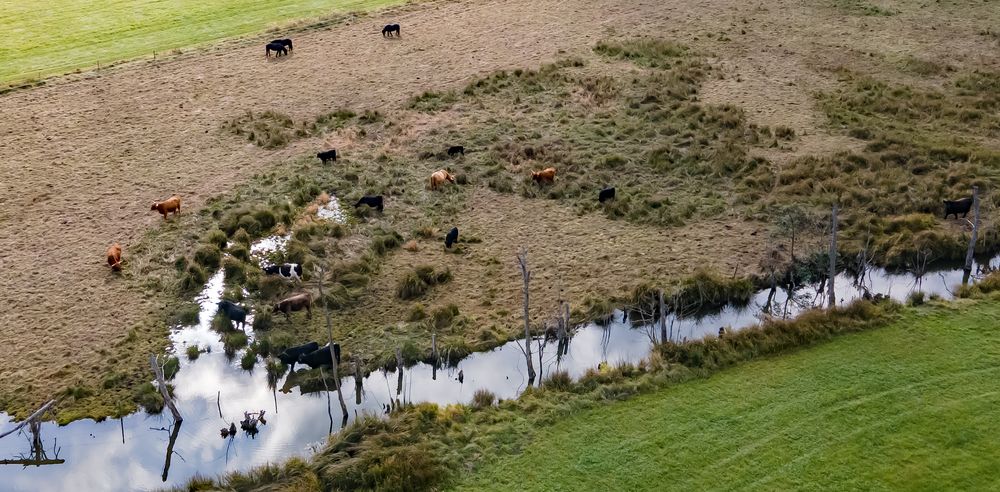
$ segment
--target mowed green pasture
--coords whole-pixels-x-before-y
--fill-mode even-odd
[[[0,32],[5,33],[6,42],[0,45],[0,84],[22,81],[137,57],[150,56],[174,49],[229,37],[262,31],[297,19],[310,18],[345,12],[369,10],[402,3],[406,0],[124,0],[48,0],[41,2],[27,2],[19,0],[0,0]]]
[[[787,355],[744,364],[703,380],[692,381],[630,400],[585,411],[540,431],[520,455],[495,459],[463,483],[466,490],[1000,490],[1000,396],[1000,303],[960,303],[949,307],[921,308],[906,312],[902,320],[882,329],[841,337],[832,342]]]

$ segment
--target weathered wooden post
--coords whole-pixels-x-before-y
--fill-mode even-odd
[[[360,363],[360,359],[356,356],[354,358],[354,371],[355,383],[356,401],[356,405],[360,405],[362,401],[363,385],[363,376]]]
[[[829,307],[834,307],[836,302],[835,281],[835,277],[837,273],[837,240],[838,218],[838,204],[835,202],[832,207],[831,226],[831,233],[829,257],[828,291]]]
[[[432,380],[436,380],[436,374],[438,367],[438,353],[436,339],[436,333],[432,333]]]
[[[517,258],[523,281],[523,311],[525,336],[523,352],[525,353],[528,375],[528,386],[532,384],[536,376],[533,366],[530,343],[531,339],[530,332],[529,299],[529,288],[531,273],[528,268],[527,259],[527,251],[523,246]]]
[[[403,384],[403,359],[402,355],[401,348],[397,348],[395,354],[397,365],[397,388],[396,395],[400,397],[401,393]]]
[[[182,420],[178,418],[175,418],[175,422],[169,439],[164,466],[161,477],[162,482],[166,482],[168,475],[172,455],[174,446],[179,435],[179,431],[182,424]]]
[[[661,288],[658,292],[659,309],[660,319],[660,343],[666,343],[668,339],[667,326],[667,320],[666,322],[667,315],[665,302],[663,290]]]
[[[963,285],[967,284],[971,275],[974,256],[975,246],[978,239],[978,235],[980,224],[980,204],[978,190],[978,186],[973,186],[973,215],[974,215],[972,232],[967,251],[964,268],[963,281]]]

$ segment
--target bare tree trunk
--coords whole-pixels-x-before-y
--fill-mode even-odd
[[[171,457],[174,452],[173,449],[179,434],[182,423],[182,419],[176,418],[169,440],[166,454],[164,466],[161,477],[162,481],[166,483],[171,462]]]
[[[978,186],[973,186],[973,210],[974,218],[972,234],[970,240],[967,251],[965,262],[963,280],[963,284],[967,284],[972,271],[973,260],[975,247],[977,241],[980,224],[980,203],[978,191]]]
[[[318,281],[320,302],[323,306],[328,337],[329,342],[328,347],[331,358],[332,373],[337,393],[340,406],[342,410],[343,420],[345,424],[348,417],[348,411],[342,394],[341,383],[339,378],[338,363],[334,348],[334,340],[332,330],[332,322],[328,307],[323,295],[323,286],[325,279],[325,266],[320,264],[320,275]]]
[[[2,434],[0,434],[0,438],[4,437],[17,431],[26,425],[32,422],[36,419],[42,415],[56,403],[55,398],[46,403],[41,407],[34,412],[27,418],[12,429]]]
[[[659,309],[660,319],[660,343],[665,343],[668,341],[667,324],[667,317],[666,308],[663,290],[661,288],[658,292]]]
[[[158,362],[158,357],[155,355],[151,355],[150,361],[152,369],[158,382],[158,386],[165,403],[172,413],[175,422],[179,423],[183,421],[182,417],[169,394],[165,380],[162,368]]]
[[[529,288],[531,273],[528,268],[527,249],[522,247],[520,252],[517,256],[519,266],[523,280],[523,311],[525,335],[524,352],[526,359],[528,375],[528,383],[530,387],[536,376],[533,366],[530,343],[531,339],[530,330],[529,301]]]
[[[829,307],[834,307],[836,303],[836,295],[834,286],[834,282],[837,271],[836,260],[837,262],[837,240],[838,218],[838,204],[834,203],[832,207],[831,226],[831,233],[829,257],[829,272],[828,276],[829,280],[828,285]]]

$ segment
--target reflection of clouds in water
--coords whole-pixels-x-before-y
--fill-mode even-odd
[[[167,483],[160,480],[169,433],[150,429],[169,426],[170,417],[135,414],[125,418],[126,441],[123,445],[117,419],[98,423],[86,419],[61,428],[51,423],[42,424],[42,437],[48,445],[56,438],[66,464],[34,468],[0,467],[0,479],[9,490],[62,490],[68,483],[81,490],[147,489],[182,484],[195,474],[211,476],[304,455],[325,442],[330,423],[326,398],[321,392],[302,395],[299,389],[275,395],[267,386],[267,375],[261,362],[250,373],[238,368],[238,357],[227,361],[218,335],[210,327],[221,292],[222,272],[213,275],[199,301],[203,308],[198,325],[173,332],[170,338],[179,352],[185,343],[212,347],[212,351],[191,362],[182,357],[182,369],[174,381],[179,408],[185,418],[176,446]],[[436,380],[432,380],[432,367],[423,363],[404,369],[403,400],[428,401],[442,404],[468,402],[477,389],[487,389],[501,398],[515,398],[527,384],[524,356],[517,343],[511,342],[488,352],[474,353],[453,367],[438,368]],[[611,323],[603,327],[592,324],[579,328],[570,340],[567,355],[558,358],[556,342],[545,345],[540,372],[543,379],[556,370],[566,370],[574,379],[605,360],[609,363],[635,362],[647,356],[650,349],[648,327],[632,328],[616,312]],[[747,307],[729,307],[702,318],[671,319],[675,339],[716,335],[720,326],[737,328],[756,324],[762,316],[760,309],[768,302],[769,290],[756,292]],[[961,282],[962,270],[927,273],[919,287],[911,275],[891,274],[875,268],[863,282],[872,293],[883,293],[902,301],[914,289],[950,298],[950,289]],[[342,387],[350,418],[366,413],[382,415],[383,405],[396,397],[397,371],[375,371],[362,381],[364,398],[360,405],[355,405],[353,376],[344,377]],[[243,411],[266,411],[267,423],[253,440],[240,431],[226,455],[228,440],[220,438],[219,429],[242,419]],[[797,289],[788,305],[789,316],[825,302],[814,284]],[[839,275],[836,280],[838,302],[849,302],[863,293],[849,276]],[[30,448],[22,436],[10,436],[0,441],[0,457],[14,457]],[[785,309],[788,293],[779,289],[772,295],[772,312],[778,315]],[[339,428],[341,416],[336,395],[331,395],[335,429]],[[220,392],[224,419],[219,419],[216,392]],[[532,341],[533,364],[538,365],[538,344]],[[0,422],[6,427],[11,419],[0,413]],[[456,380],[459,369],[464,372],[464,385]],[[277,383],[280,389],[287,374]]]

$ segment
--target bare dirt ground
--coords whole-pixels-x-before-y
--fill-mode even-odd
[[[389,115],[409,96],[426,90],[454,87],[493,70],[535,66],[564,56],[587,52],[600,38],[651,35],[673,38],[707,52],[727,76],[706,86],[703,100],[743,106],[753,121],[787,126],[807,135],[782,153],[819,152],[853,145],[842,137],[828,139],[809,95],[835,82],[834,68],[874,71],[908,52],[961,67],[998,66],[996,42],[977,34],[998,19],[986,3],[952,1],[929,10],[909,1],[879,3],[898,4],[902,14],[888,17],[859,16],[830,7],[834,2],[791,0],[752,4],[736,0],[666,1],[485,0],[423,3],[297,35],[295,55],[278,60],[264,60],[258,41],[237,40],[161,62],[128,64],[99,73],[52,81],[46,86],[0,96],[0,293],[4,304],[0,319],[0,407],[20,414],[79,381],[98,388],[94,380],[111,365],[105,348],[125,337],[128,330],[161,316],[162,299],[130,290],[125,282],[110,275],[102,255],[110,242],[122,242],[127,260],[130,245],[162,220],[149,211],[149,203],[177,192],[183,196],[186,214],[258,171],[322,146],[322,138],[304,139],[280,151],[261,150],[218,129],[223,121],[248,110],[277,110],[298,118],[310,118],[336,108],[377,109]],[[694,250],[713,256],[705,264],[729,269],[734,263],[756,264],[752,240],[706,251],[707,236],[696,228],[686,240],[682,233],[650,231],[650,244],[632,247],[636,269],[617,273],[595,269],[613,289],[617,280],[662,272],[656,263],[664,253],[695,259]],[[604,254],[595,246],[589,257],[567,258],[562,268],[581,270]],[[378,35],[380,26],[390,21],[403,25],[403,38],[388,40]],[[478,206],[518,208],[517,203],[490,203],[512,197],[476,196]],[[484,214],[482,220],[503,228],[505,216]],[[592,220],[553,210],[553,218]],[[615,248],[613,229],[614,225],[607,232],[608,250]],[[517,237],[495,245],[498,255]],[[645,245],[660,253],[640,255]],[[152,351],[162,339],[140,347]]]

